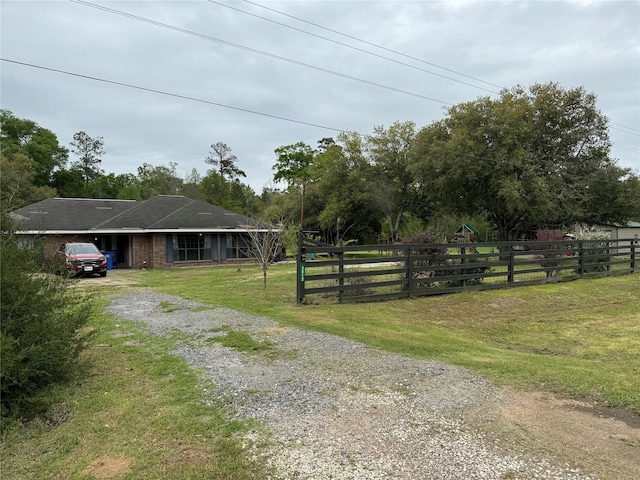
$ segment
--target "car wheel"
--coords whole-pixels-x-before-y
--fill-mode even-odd
[[[107,275],[107,271],[103,271],[105,272],[101,272],[99,273],[100,277],[106,277]]]

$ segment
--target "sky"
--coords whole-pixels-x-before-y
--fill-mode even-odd
[[[215,142],[227,143],[247,177],[242,180],[260,194],[265,186],[273,188],[274,149],[301,141],[315,147],[318,140],[345,131],[372,134],[374,127],[412,120],[420,128],[445,117],[447,107],[486,96],[497,98],[501,89],[556,81],[565,88],[582,87],[598,96],[597,106],[610,121],[611,156],[640,175],[640,1],[338,1],[1,1],[0,6],[0,105],[18,117],[31,120],[57,134],[59,143],[67,148],[78,130],[104,140],[103,170],[107,173],[137,173],[138,166],[176,164],[176,174],[184,179],[194,168],[203,176],[210,167],[204,161]]]

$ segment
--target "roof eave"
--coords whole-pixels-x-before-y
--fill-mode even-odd
[[[81,234],[101,235],[108,234],[134,234],[157,233],[245,233],[250,230],[254,231],[263,232],[273,231],[273,229],[264,228],[252,229],[216,227],[217,228],[183,228],[161,229],[142,229],[138,228],[106,229],[84,230],[20,230],[13,232],[20,235],[68,235],[72,234],[76,235]]]

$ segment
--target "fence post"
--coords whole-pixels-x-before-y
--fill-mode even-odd
[[[338,268],[339,278],[338,282],[340,287],[344,287],[344,252],[340,252],[338,256],[339,260],[339,264]],[[339,293],[339,303],[342,303],[344,291],[343,289],[340,289],[338,293]]]
[[[407,289],[409,298],[411,298],[413,289],[413,268],[411,256],[411,247],[406,248],[406,257],[407,279]]]
[[[630,240],[630,273],[634,273],[635,272],[636,252],[636,241],[634,240]]]
[[[581,279],[584,278],[584,272],[585,268],[584,264],[585,260],[584,255],[584,244],[583,242],[579,242],[578,252],[579,258],[579,275]]]
[[[461,260],[461,274],[464,275],[467,273],[466,269],[464,268],[465,260],[464,256],[466,253],[466,247],[461,247],[460,249],[460,253],[462,257]],[[462,282],[462,286],[465,287],[467,286],[467,281],[465,277]]]
[[[513,286],[514,282],[515,264],[515,253],[513,249],[513,246],[510,246],[511,250],[510,251],[509,259],[508,272],[508,282],[509,286]]]
[[[299,230],[298,235],[298,250],[296,256],[296,263],[297,267],[296,272],[296,282],[297,304],[304,304],[304,285],[306,270],[304,249],[303,240],[303,234],[302,230]]]

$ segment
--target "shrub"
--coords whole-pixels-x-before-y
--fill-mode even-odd
[[[433,287],[434,283],[433,278],[449,274],[447,270],[439,270],[435,267],[449,265],[448,252],[446,246],[439,245],[426,247],[425,244],[437,244],[439,239],[434,235],[424,232],[404,238],[403,243],[408,244],[416,244],[416,248],[411,248],[411,255],[421,257],[412,260],[411,264],[413,268],[412,279],[414,287],[419,289]],[[420,270],[425,267],[429,267],[429,270]]]
[[[565,254],[561,252],[556,252],[556,250],[564,250],[565,246],[559,243],[555,243],[536,248],[540,249],[541,248],[547,251],[547,253],[535,255],[535,257],[543,268],[547,268],[546,272],[547,278],[551,278],[553,274],[560,275],[560,268],[563,263],[561,259]],[[543,242],[555,242],[564,240],[565,236],[561,231],[549,229],[543,229],[537,231],[537,240]]]
[[[590,227],[579,224],[573,233],[575,240],[585,240],[589,242],[584,246],[588,248],[584,253],[584,257],[582,260],[585,265],[584,272],[595,272],[606,271],[608,267],[607,263],[610,261],[609,248],[610,233],[599,227]]]
[[[476,285],[481,284],[484,278],[483,274],[491,270],[491,268],[484,265],[486,262],[477,258],[470,258],[464,262],[465,267],[460,269],[452,270],[447,274],[452,275],[469,275],[473,274],[477,276],[471,279],[461,280],[454,280],[443,282],[444,286],[455,287],[459,287],[469,285]],[[456,261],[450,260],[451,264],[462,265],[461,261]]]
[[[40,412],[47,407],[47,388],[71,378],[77,371],[79,355],[85,346],[87,335],[80,332],[91,316],[93,304],[90,297],[77,291],[69,290],[70,280],[63,276],[52,275],[45,265],[38,263],[38,248],[21,248],[16,235],[11,233],[11,220],[4,214],[0,234],[0,411],[2,417],[28,417]]]
[[[405,238],[403,243],[412,244],[417,244],[416,248],[411,250],[411,254],[423,257],[412,261],[413,268],[430,267],[428,271],[413,271],[412,276],[414,288],[428,288],[436,286],[437,277],[477,274],[476,278],[464,280],[452,280],[437,282],[443,287],[457,287],[465,285],[476,285],[481,283],[483,279],[482,274],[491,269],[483,265],[485,261],[475,258],[466,259],[464,263],[460,260],[449,258],[449,250],[447,246],[440,243],[435,235],[425,232]],[[438,266],[449,267],[460,264],[460,269],[445,268],[441,269],[434,268]],[[423,246],[426,244],[438,244],[433,246]],[[478,253],[473,248],[471,252]],[[473,268],[468,266],[474,264]],[[428,278],[429,280],[420,281]]]
[[[359,288],[346,290],[343,292],[343,296],[361,296],[368,295],[374,293],[373,289],[364,287],[365,284],[369,284],[374,280],[369,276],[362,276],[358,277],[354,277],[345,279],[345,285],[363,285]],[[359,271],[356,269],[352,271]]]

